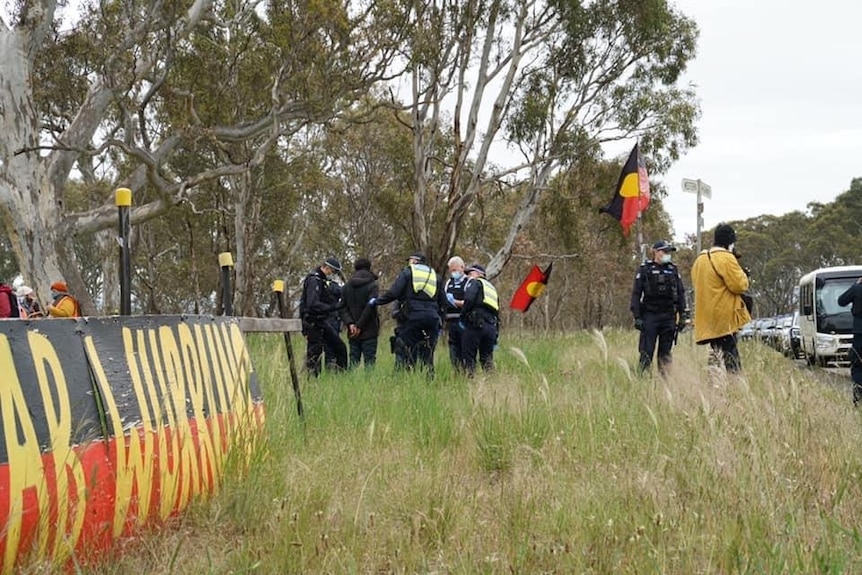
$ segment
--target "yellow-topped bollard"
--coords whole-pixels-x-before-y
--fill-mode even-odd
[[[226,267],[233,267],[234,264],[231,252],[223,252],[218,255],[219,266],[223,268]]]
[[[282,280],[274,280],[272,284],[272,291],[278,293],[283,293],[284,291],[284,281]]]
[[[128,188],[118,188],[115,192],[115,205],[118,207],[130,207],[132,204],[132,191]]]

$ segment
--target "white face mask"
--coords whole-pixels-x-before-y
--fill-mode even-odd
[[[660,262],[664,264],[669,263],[670,263],[672,258],[670,254],[664,253],[666,254],[662,254],[660,258]]]
[[[728,251],[733,252],[735,248],[735,243],[731,243],[728,247]]]

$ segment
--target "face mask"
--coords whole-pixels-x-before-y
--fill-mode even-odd
[[[455,271],[450,274],[450,275],[453,280],[459,280],[463,277],[463,273],[461,272]]]
[[[735,243],[731,243],[728,247],[728,250],[732,252],[734,251],[735,247]]]
[[[59,294],[60,293],[54,290],[51,290],[51,293],[52,299],[56,299]]]
[[[661,259],[660,257],[660,262],[664,264],[669,263],[670,263],[672,258],[670,254],[662,254]]]

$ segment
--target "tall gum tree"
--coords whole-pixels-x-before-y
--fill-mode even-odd
[[[161,215],[171,208],[194,198],[199,187],[209,182],[237,177],[262,165],[269,151],[305,124],[326,121],[394,69],[390,62],[405,26],[404,15],[388,3],[369,3],[346,0],[282,1],[147,0],[138,2],[99,0],[84,1],[73,27],[60,27],[57,0],[21,0],[0,28],[0,213],[23,275],[43,295],[52,281],[63,276],[82,301],[84,313],[94,313],[93,300],[86,291],[72,245],[74,235],[109,229],[116,224],[116,211],[110,197],[101,206],[71,213],[66,204],[66,185],[82,158],[92,159],[111,188],[129,186],[138,200],[131,213],[133,225]],[[223,117],[203,114],[207,84],[197,85],[194,75],[176,74],[173,64],[199,45],[195,41],[212,29],[243,29],[250,39],[267,44],[269,59],[280,61],[260,95],[264,104],[249,113]],[[187,113],[165,122],[169,105],[184,106]],[[249,26],[264,8],[271,26]],[[186,169],[178,169],[175,158],[191,156],[199,161],[182,162]],[[63,46],[72,46],[65,59],[55,57]],[[250,153],[235,155],[224,152],[246,147]],[[297,45],[294,38],[321,40]]]
[[[392,103],[409,111],[413,146],[413,242],[441,266],[457,246],[463,224],[483,189],[497,187],[518,195],[520,203],[504,239],[489,261],[488,274],[495,277],[509,260],[516,241],[524,231],[553,175],[586,159],[600,158],[602,143],[638,138],[651,158],[651,168],[660,172],[697,140],[694,123],[700,113],[692,88],[678,86],[681,74],[696,51],[696,24],[663,0],[403,0],[416,30],[404,52],[409,65],[409,96],[400,98],[393,93]],[[494,161],[493,155],[503,148],[518,161]],[[452,139],[451,153],[439,154],[440,140]]]

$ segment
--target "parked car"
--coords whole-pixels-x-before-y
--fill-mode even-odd
[[[740,330],[739,335],[739,339],[744,341],[753,339],[755,335],[755,320],[752,320],[743,326]]]
[[[763,343],[768,344],[773,329],[775,328],[776,324],[775,318],[762,318],[757,328],[757,334],[756,336],[758,340]]]
[[[798,359],[805,359],[805,354],[801,344],[801,332],[799,324],[799,315],[797,312],[794,316],[794,321],[790,331],[790,341],[791,357]]]
[[[796,314],[787,314],[780,317],[776,327],[773,332],[772,346],[778,351],[787,356],[791,355],[790,332],[792,328]]]

